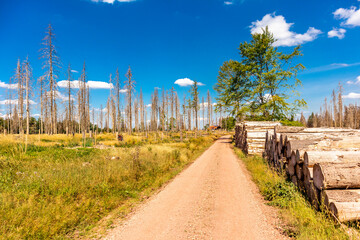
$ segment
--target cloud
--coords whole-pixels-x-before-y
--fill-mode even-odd
[[[88,81],[85,85],[91,89],[109,89],[114,87],[112,83],[109,83],[101,81]],[[62,88],[67,88],[68,86],[68,80],[62,80],[58,82],[57,85],[58,86]],[[74,88],[78,89],[80,84],[80,81],[76,80],[72,81],[71,82],[71,87]]]
[[[72,73],[78,73],[78,71],[76,70],[71,70]]]
[[[0,80],[0,88],[15,89],[17,88],[18,84],[14,83],[16,84],[10,84],[3,82]]]
[[[227,5],[232,5],[234,3],[230,1],[225,1],[224,4]]]
[[[356,99],[360,98],[360,93],[356,93],[352,92],[350,93],[341,97],[345,98],[343,99]]]
[[[17,105],[18,103],[18,99],[14,99],[10,100],[11,99],[6,99],[1,101],[0,100],[0,105],[9,105],[7,104]],[[32,105],[37,104],[35,101],[31,100],[29,100],[29,103]],[[26,101],[24,101],[25,106],[26,105]]]
[[[351,64],[345,63],[335,63],[327,65],[311,68],[307,70],[306,69],[304,73],[301,74],[306,74],[320,72],[328,71],[333,70],[350,67],[357,66],[359,66],[360,64],[360,62],[356,62],[358,63],[349,63]]]
[[[174,84],[176,84],[183,87],[190,86],[194,84],[194,81],[188,78],[181,78],[183,79],[179,79],[174,82]],[[196,83],[199,85],[197,86],[204,86],[204,84],[200,82]]]
[[[360,26],[360,8],[358,9],[355,7],[353,6],[348,9],[340,8],[338,9],[333,13],[335,18],[342,19],[346,20],[340,24],[343,24],[341,25],[349,26],[353,27]]]
[[[119,92],[121,93],[125,93],[129,90],[127,89],[120,89]]]
[[[113,4],[115,2],[134,2],[137,0],[90,0],[93,2],[97,2],[106,3]]]
[[[331,38],[336,37],[340,39],[343,39],[345,36],[346,30],[341,28],[340,29],[334,28],[332,30],[328,32],[328,37]]]
[[[350,85],[355,84],[360,84],[360,76],[358,76],[355,81],[347,81],[346,83]]]
[[[147,104],[146,107],[150,108],[152,105],[153,104]]]
[[[274,38],[278,40],[274,43],[274,46],[294,46],[315,40],[320,33],[322,33],[321,31],[310,26],[306,33],[300,34],[290,31],[290,27],[294,24],[292,23],[287,23],[285,19],[282,15],[277,16],[274,14],[266,14],[260,21],[252,22],[251,26],[250,26],[252,34],[257,33],[262,33],[263,29],[264,29],[268,26],[269,31],[273,33]]]
[[[69,98],[68,95],[65,95],[58,91],[56,91],[56,98],[63,101],[68,101]],[[70,99],[70,100],[74,101],[75,100],[73,96],[71,94]]]

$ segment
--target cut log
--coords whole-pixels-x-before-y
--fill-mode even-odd
[[[295,174],[296,159],[296,155],[294,151],[293,150],[290,158],[288,164],[289,175],[292,176]]]
[[[318,163],[314,165],[313,172],[313,177],[315,186],[320,190],[331,189],[341,189],[356,188],[360,188],[360,163]]]
[[[329,207],[331,202],[360,202],[360,190],[358,189],[336,189],[334,190],[324,190],[322,193],[324,201],[324,205],[328,207]],[[360,208],[359,211],[360,213]]]
[[[310,184],[307,185],[307,191],[308,197],[310,201],[310,202],[314,207],[315,209],[319,209],[319,199],[320,193],[316,187],[314,185],[313,181],[310,181]]]
[[[293,175],[292,177],[291,175],[291,180],[294,185],[297,186],[298,186],[298,180],[296,176],[297,175]]]
[[[301,132],[306,128],[302,127],[286,126],[276,126],[276,132],[279,133],[297,133]]]
[[[313,168],[310,168],[304,165],[303,166],[304,182],[304,184],[310,184],[310,181],[313,180]]]
[[[304,154],[304,164],[310,167],[311,167],[316,163],[333,162],[331,163],[342,162],[360,162],[360,151],[306,151]]]
[[[330,208],[331,212],[335,215],[337,219],[341,222],[355,221],[360,219],[360,202],[334,202],[330,203]]]
[[[304,177],[303,172],[303,163],[299,163],[301,164],[296,164],[295,170],[297,178],[302,181],[303,181]]]

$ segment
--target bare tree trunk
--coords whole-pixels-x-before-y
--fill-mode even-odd
[[[70,131],[72,134],[72,109],[71,102],[72,104],[71,97],[71,83],[72,79],[71,72],[71,66],[69,63],[68,70],[68,83],[67,87],[68,87],[67,91],[68,95],[68,111],[66,123],[67,123],[67,130],[66,134],[68,135]]]
[[[100,122],[101,134],[103,130],[103,107],[101,104],[100,109]]]
[[[144,125],[144,107],[143,94],[141,89],[140,92],[140,98],[139,102],[140,108],[140,131],[144,131],[145,126]]]
[[[210,92],[209,89],[207,93],[207,97],[208,113],[208,125],[209,125],[208,127],[212,126],[211,125],[211,121],[212,113],[211,115],[212,109],[211,105],[212,107],[211,100]]]
[[[117,68],[116,73],[116,80],[115,78],[116,84],[116,97],[117,115],[117,119],[116,124],[118,133],[120,130],[121,132],[121,118],[120,101],[120,82],[119,71]]]
[[[128,113],[129,131],[130,135],[132,132],[132,95],[134,90],[134,86],[135,82],[132,79],[132,74],[130,65],[126,75],[127,79],[126,83],[127,91],[127,99]]]
[[[343,88],[340,82],[339,81],[338,97],[338,101],[339,117],[339,127],[343,127],[343,111],[342,94]]]
[[[29,129],[30,111],[30,98],[29,100],[30,89],[31,71],[30,66],[28,60],[26,60],[25,65],[25,73],[26,97],[26,131],[25,150],[26,153],[27,149],[28,141]]]

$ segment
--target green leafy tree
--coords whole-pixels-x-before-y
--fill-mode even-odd
[[[291,53],[287,54],[281,52],[273,45],[276,41],[267,28],[261,33],[252,34],[252,41],[240,43],[239,52],[242,61],[228,60],[220,68],[218,79],[215,89],[218,93],[217,104],[217,108],[225,109],[237,118],[249,118],[265,120],[280,120],[287,119],[300,109],[306,106],[306,102],[299,98],[301,94],[295,89],[301,85],[301,81],[297,77],[297,73],[305,68],[301,63],[294,63],[295,58],[302,55],[299,46],[295,47]]]

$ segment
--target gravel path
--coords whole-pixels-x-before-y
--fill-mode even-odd
[[[177,239],[200,239],[213,240],[258,239],[285,239],[276,227],[278,220],[275,216],[274,211],[271,207],[265,205],[242,163],[241,164],[231,148],[229,137],[223,137],[218,140],[189,167],[180,174],[160,192],[142,206],[128,219],[119,226],[111,230],[105,239],[124,239],[129,240],[138,239],[144,240],[149,239],[153,240],[160,239],[168,240]]]

